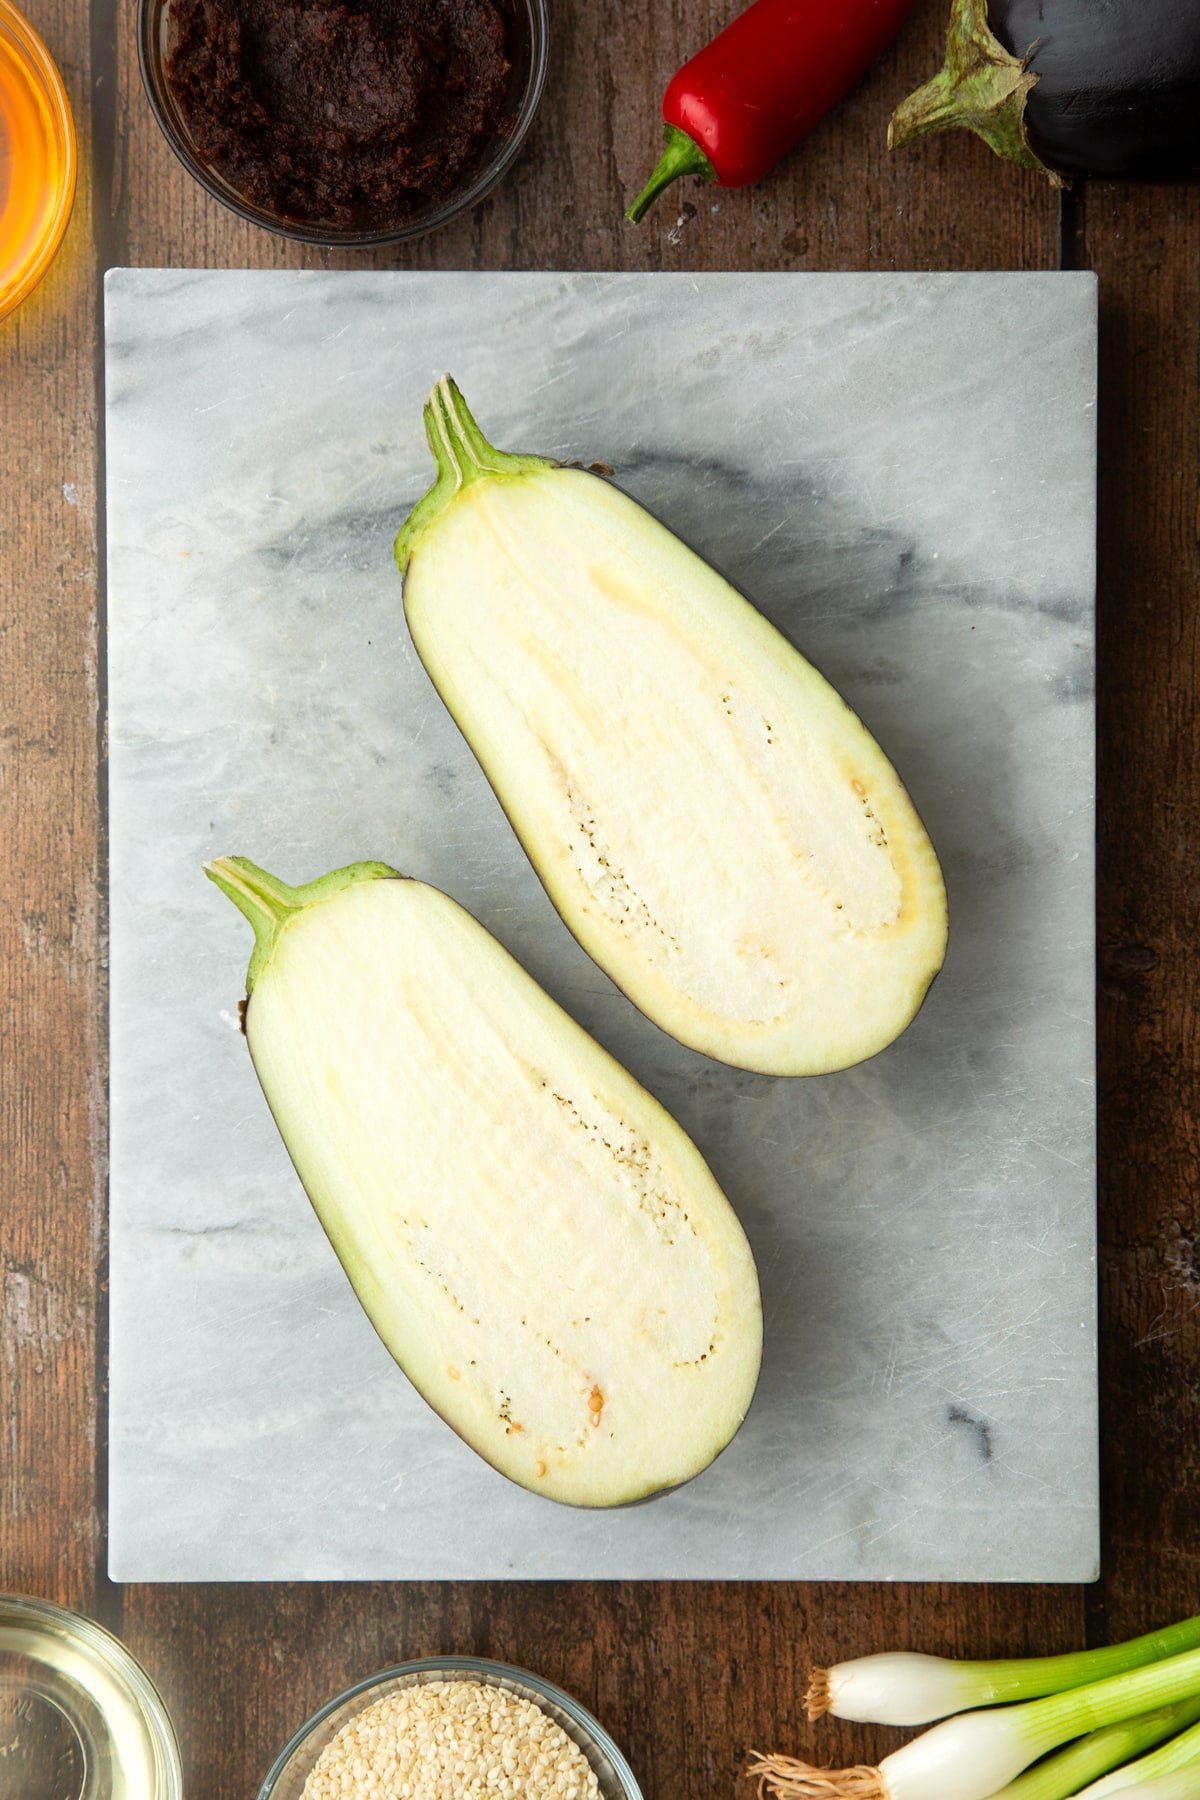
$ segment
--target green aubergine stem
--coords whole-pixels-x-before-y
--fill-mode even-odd
[[[1055,189],[1065,186],[1063,178],[1036,155],[1027,136],[1026,111],[1028,96],[1040,77],[1029,68],[1036,41],[1019,60],[1004,48],[989,28],[987,0],[953,0],[944,67],[936,76],[901,103],[888,126],[888,148],[895,149],[925,135],[956,128],[972,130],[1000,157],[1045,175]]]
[[[255,942],[247,971],[246,990],[248,997],[289,922],[305,909],[363,881],[398,877],[398,871],[381,863],[364,862],[343,867],[300,887],[288,886],[245,857],[236,856],[220,857],[204,865],[204,872],[248,920],[254,930]]]
[[[405,571],[418,538],[458,493],[477,479],[523,475],[555,467],[553,460],[531,455],[518,455],[501,451],[484,437],[454,380],[446,374],[430,394],[423,413],[427,439],[437,467],[436,483],[414,508],[395,539],[394,554],[402,575]]]
[[[668,123],[665,127],[666,146],[656,167],[645,186],[626,211],[625,217],[632,224],[638,224],[657,197],[676,180],[687,175],[695,175],[710,183],[716,181],[716,171],[707,155],[689,135],[678,127]]]

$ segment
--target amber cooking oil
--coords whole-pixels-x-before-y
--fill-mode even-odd
[[[59,72],[39,35],[9,0],[0,0],[0,318],[20,303],[45,272],[60,243],[70,215],[76,180],[76,144],[68,100]]]

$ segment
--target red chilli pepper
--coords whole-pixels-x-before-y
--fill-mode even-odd
[[[678,71],[667,88],[663,104],[667,147],[654,173],[625,216],[638,223],[651,203],[670,182],[687,173],[732,189],[759,180],[816,125],[894,38],[912,8],[913,0],[756,0]]]

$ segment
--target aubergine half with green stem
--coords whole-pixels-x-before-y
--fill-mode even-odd
[[[664,1109],[564,1011],[471,915],[440,891],[375,862],[346,867],[301,887],[289,887],[239,856],[210,862],[205,871],[254,926],[244,1024],[256,1073],[298,1174],[365,1311],[393,1357],[432,1407],[491,1465],[520,1485],[559,1501],[598,1508],[630,1502],[678,1485],[700,1472],[734,1436],[751,1402],[761,1358],[761,1305],[755,1265],[741,1225],[694,1144]]]
[[[711,567],[609,480],[538,457],[505,454],[487,442],[449,377],[430,395],[424,422],[439,474],[396,538],[406,614],[418,655],[483,768],[560,915],[585,949],[648,1017],[684,1044],[733,1066],[799,1076],[836,1070],[874,1055],[908,1026],[945,957],[946,895],[936,854],[912,803],[886,756],[837,692],[776,628]]]

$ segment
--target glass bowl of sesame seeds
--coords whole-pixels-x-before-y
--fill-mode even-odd
[[[640,1788],[624,1756],[600,1724],[570,1696],[529,1671],[483,1658],[440,1656],[407,1662],[377,1673],[336,1696],[303,1725],[280,1754],[260,1790],[258,1800],[414,1800],[508,1800],[643,1800]]]

